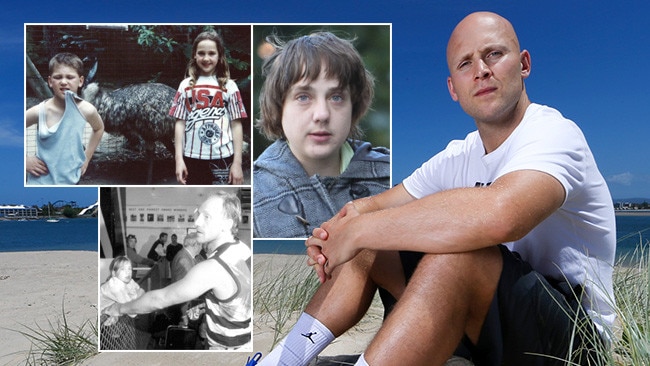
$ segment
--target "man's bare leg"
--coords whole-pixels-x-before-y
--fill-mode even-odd
[[[390,365],[443,365],[452,354],[465,334],[475,343],[478,339],[483,322],[495,292],[502,269],[502,258],[498,248],[494,247],[474,252],[442,255],[425,255],[422,259],[402,296],[363,356],[371,366]]]
[[[322,322],[337,337],[358,323],[366,313],[374,297],[378,285],[390,292],[395,298],[399,298],[405,288],[405,278],[398,252],[382,252],[362,251],[351,261],[337,268],[333,274],[333,278],[321,285],[304,311]]]
[[[288,365],[292,366],[305,365],[328,345],[334,338],[339,336],[356,324],[366,313],[373,299],[378,283],[394,296],[398,298],[405,289],[405,280],[398,253],[363,251],[352,260],[336,269],[333,274],[332,279],[321,285],[310,301],[305,310],[287,336],[260,362],[260,366],[269,366]]]

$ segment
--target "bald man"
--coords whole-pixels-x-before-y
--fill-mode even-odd
[[[477,129],[463,139],[453,141],[400,184],[382,194],[351,202],[307,240],[309,260],[323,283],[288,336],[260,364],[304,365],[334,339],[358,322],[369,306],[376,289],[381,287],[389,314],[373,341],[357,361],[359,365],[443,365],[453,353],[464,355],[477,365],[541,365],[564,364],[566,359],[583,365],[596,355],[583,350],[604,347],[614,316],[612,271],[615,249],[615,222],[610,193],[580,129],[554,109],[530,102],[524,82],[531,72],[531,54],[521,48],[512,24],[498,14],[484,12],[469,14],[452,30],[447,49],[449,76],[447,82],[450,95],[475,121]]]

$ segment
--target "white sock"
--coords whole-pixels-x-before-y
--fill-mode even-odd
[[[354,366],[369,366],[365,359],[364,354],[363,352],[358,359]]]
[[[288,335],[265,357],[257,364],[260,366],[274,366],[278,365],[295,366],[306,365],[324,349],[328,345],[332,342],[335,338],[331,331],[315,318],[303,312],[300,317]]]

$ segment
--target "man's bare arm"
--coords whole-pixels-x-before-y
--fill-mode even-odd
[[[124,314],[145,314],[197,298],[207,291],[219,286],[220,280],[226,277],[214,269],[224,269],[214,261],[205,261],[196,265],[180,280],[164,288],[148,292],[139,298],[130,302],[123,304],[114,304],[103,312],[112,316],[118,316]]]
[[[363,214],[348,209],[346,216],[322,225],[327,234],[327,240],[312,240],[312,245],[319,245],[328,262],[327,272],[350,259],[362,249],[385,250],[410,250],[428,253],[448,253],[469,251],[520,239],[562,205],[565,195],[564,188],[554,177],[539,171],[526,170],[510,173],[498,179],[489,187],[455,189],[441,192],[395,207]]]

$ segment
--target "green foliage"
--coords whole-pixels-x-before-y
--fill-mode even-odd
[[[79,209],[75,209],[69,206],[66,206],[63,210],[62,212],[63,216],[67,217],[68,218],[75,218],[80,210]]]
[[[226,57],[230,66],[238,70],[247,70],[250,64],[248,60],[243,60],[232,57],[230,49],[233,48],[227,40],[226,36],[229,31],[227,28],[217,28],[211,25],[199,26],[166,26],[144,25],[131,26],[131,30],[137,34],[137,42],[141,46],[165,57],[169,54],[175,52],[180,52],[184,54],[185,58],[189,60],[192,56],[192,45],[195,37],[198,33],[211,30],[221,34],[224,38],[226,53]]]
[[[173,52],[175,47],[178,45],[178,42],[171,38],[163,34],[158,34],[155,30],[156,26],[133,26],[133,31],[138,34],[137,41],[143,47],[151,49],[155,53]]]

